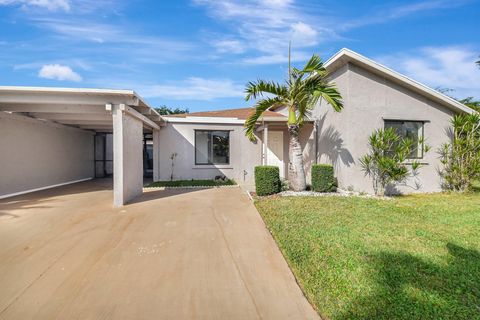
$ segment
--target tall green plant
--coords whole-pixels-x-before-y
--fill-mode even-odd
[[[261,98],[256,102],[254,110],[245,122],[246,134],[251,140],[256,141],[255,129],[259,120],[266,111],[272,108],[281,107],[286,107],[288,111],[288,119],[287,124],[289,135],[289,169],[288,177],[290,186],[293,190],[298,191],[305,190],[306,186],[306,182],[302,149],[299,139],[300,131],[304,122],[308,117],[320,99],[324,99],[336,111],[341,111],[343,107],[342,98],[335,85],[328,80],[328,74],[320,57],[314,54],[302,69],[291,68],[289,63],[289,74],[287,79],[282,84],[271,81],[258,80],[255,82],[250,82],[246,87],[246,100]]]
[[[369,138],[369,142],[370,152],[359,159],[361,167],[365,174],[371,177],[374,191],[376,195],[384,195],[387,185],[404,181],[410,174],[415,174],[420,166],[419,162],[414,160],[407,164],[412,166],[412,172],[408,168],[406,162],[413,146],[413,140],[408,138],[403,138],[397,134],[393,128],[379,129],[374,131]],[[428,146],[420,143],[425,149],[424,152],[428,152]]]
[[[447,190],[463,192],[471,188],[474,181],[480,179],[480,115],[477,113],[473,114],[463,114],[454,116],[451,121],[453,129],[453,139],[451,143],[447,143],[442,146],[440,151],[443,168],[441,175],[443,179],[443,187]]]

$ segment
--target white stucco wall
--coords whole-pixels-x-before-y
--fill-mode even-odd
[[[442,143],[447,142],[450,138],[448,134],[449,122],[453,114],[451,110],[401,86],[352,64],[348,64],[333,74],[332,79],[337,85],[344,99],[345,109],[340,113],[335,113],[330,106],[324,103],[315,109],[315,117],[319,118],[318,143],[319,163],[333,163],[341,187],[353,186],[354,190],[373,192],[371,179],[365,176],[359,164],[358,159],[369,151],[368,146],[368,137],[375,129],[384,127],[384,119],[419,120],[427,120],[424,126],[424,134],[427,144],[432,147],[430,152],[420,161],[426,165],[419,170],[419,176],[408,180],[406,184],[399,186],[397,191],[404,193],[419,192],[435,192],[441,190],[441,181],[437,171],[440,167],[438,150]]]
[[[192,179],[212,179],[220,175],[235,179],[239,184],[252,185],[254,182],[254,167],[261,164],[261,141],[259,138],[256,143],[250,142],[245,136],[243,125],[239,124],[206,124],[184,123],[167,123],[167,126],[161,128],[159,136],[159,154],[160,180],[170,180],[172,169],[172,161],[170,158],[173,153],[178,153],[174,163],[174,171],[173,180]],[[230,130],[230,164],[226,165],[195,165],[195,137],[194,130]]]
[[[94,165],[93,161],[94,143],[93,133],[88,131],[73,128],[16,115],[0,112],[0,196],[69,182],[94,177]]]
[[[143,146],[143,122],[119,109],[116,105],[113,111],[113,145],[114,151],[113,155],[114,159],[113,163],[114,167],[114,205],[120,206],[139,196],[142,192],[143,186],[143,154],[142,150]]]

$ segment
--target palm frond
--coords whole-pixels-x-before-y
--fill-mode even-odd
[[[343,104],[342,97],[335,84],[325,84],[327,85],[320,86],[316,88],[313,95],[314,97],[315,103],[321,98],[325,99],[332,107],[335,111],[339,112],[343,109],[344,105]]]
[[[253,98],[254,100],[258,97],[263,97],[264,94],[272,94],[276,96],[285,96],[287,93],[287,89],[285,85],[281,85],[273,81],[258,80],[255,82],[249,82],[246,87],[245,91],[246,95],[245,100],[248,101]]]
[[[303,68],[302,73],[320,73],[325,74],[326,72],[323,63],[321,59],[318,55],[314,54]]]
[[[278,97],[274,97],[272,98],[267,98],[259,100],[256,104],[253,111],[250,115],[245,121],[244,126],[246,129],[246,136],[252,141],[256,141],[256,138],[254,134],[256,124],[265,111],[272,107],[280,106],[282,103],[282,98]]]

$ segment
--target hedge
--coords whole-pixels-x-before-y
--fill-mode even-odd
[[[324,164],[316,164],[312,166],[311,172],[312,186],[313,191],[318,192],[335,192],[337,188],[337,182],[334,176],[334,169],[332,165]]]
[[[279,167],[275,166],[255,166],[255,175],[256,195],[262,196],[274,194],[279,192],[281,187],[281,183],[279,175]]]

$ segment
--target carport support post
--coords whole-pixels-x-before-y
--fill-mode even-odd
[[[127,112],[128,108],[122,104],[111,105],[113,125],[113,159],[114,169],[113,173],[114,179],[114,206],[121,206],[141,194],[143,187],[143,155],[142,151],[143,131],[143,123],[138,119]]]
[[[160,157],[160,152],[159,148],[160,144],[159,137],[160,139],[160,130],[153,130],[153,181],[159,181],[160,179],[159,165]]]

